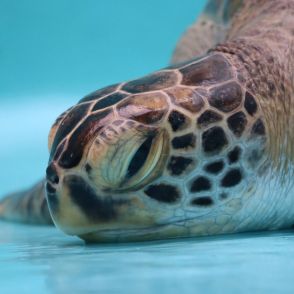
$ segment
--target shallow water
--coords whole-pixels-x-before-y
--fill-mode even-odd
[[[28,0],[22,3],[10,0],[1,0],[0,5],[0,38],[1,46],[0,87],[0,146],[1,178],[0,195],[29,186],[43,176],[47,161],[47,133],[54,119],[82,95],[101,86],[142,75],[167,64],[175,42],[186,26],[193,21],[205,1],[185,0],[185,7],[178,1],[163,1],[153,0],[145,1],[125,0],[76,1],[54,0],[46,3],[33,0]],[[180,293],[294,293],[294,263],[293,256],[294,234],[290,232],[264,233],[144,243],[87,246],[79,239],[66,236],[55,228],[25,226],[1,222],[0,227],[0,293],[154,293],[163,292]]]

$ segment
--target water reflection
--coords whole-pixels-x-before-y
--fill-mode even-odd
[[[16,274],[18,283],[11,283],[9,278],[4,283],[4,287],[17,291],[19,287],[23,290],[23,285],[39,293],[46,290],[50,293],[86,293],[90,292],[113,293],[155,293],[162,291],[191,293],[191,288],[198,293],[222,293],[223,288],[232,290],[225,293],[247,293],[251,290],[255,293],[262,290],[268,293],[293,293],[294,287],[292,280],[294,269],[294,262],[292,257],[294,252],[294,235],[290,232],[270,233],[195,239],[187,239],[174,241],[115,245],[85,246],[83,242],[75,238],[66,237],[54,228],[35,228],[1,223],[1,231],[0,242],[1,250],[0,257],[1,263],[0,276],[7,275],[17,268],[20,274]]]

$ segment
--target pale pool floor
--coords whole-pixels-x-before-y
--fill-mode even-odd
[[[294,232],[280,232],[236,235],[211,238],[185,239],[170,241],[113,245],[105,245],[87,246],[77,238],[65,236],[55,228],[41,227],[32,227],[14,224],[0,223],[1,232],[0,239],[0,267],[1,293],[133,293],[294,293],[294,284],[293,280],[294,272]]]

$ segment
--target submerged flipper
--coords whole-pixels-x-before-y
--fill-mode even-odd
[[[0,200],[0,219],[17,222],[25,223],[29,224],[48,225],[52,225],[53,223],[49,211],[47,203],[45,196],[45,182],[46,181],[42,180],[30,189],[20,192],[14,193]]]
[[[231,20],[241,5],[244,0],[209,0],[204,11],[197,20],[183,35],[177,45],[173,55],[171,63],[174,64],[183,62],[204,54],[218,43],[222,43],[226,39],[227,33]]]

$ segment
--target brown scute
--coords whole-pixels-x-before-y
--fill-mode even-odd
[[[158,92],[156,93],[150,93],[134,95],[127,98],[118,104],[117,108],[119,115],[125,118],[132,119],[145,124],[152,124],[160,121],[168,109],[168,105],[166,100],[166,96],[163,94]]]
[[[78,105],[71,110],[65,117],[61,123],[56,133],[52,146],[50,154],[50,158],[52,159],[53,158],[55,153],[58,146],[61,142],[76,126],[86,115],[88,111],[90,104],[81,104],[83,105]]]
[[[187,110],[193,113],[197,113],[198,112],[203,108],[204,104],[204,102],[200,94],[193,90],[189,88],[181,87],[175,87],[166,91],[171,98],[174,104],[178,105]]]
[[[61,156],[59,163],[60,166],[67,169],[72,168],[78,165],[83,155],[85,146],[97,135],[98,131],[102,129],[105,124],[103,122],[108,116],[112,117],[112,114],[110,110],[105,110],[98,113],[93,114],[88,117],[74,132],[70,138],[66,149]]]
[[[221,186],[224,187],[232,187],[238,185],[242,180],[242,174],[240,170],[238,169],[231,169],[224,177],[221,182]]]
[[[179,149],[194,148],[196,145],[196,137],[193,133],[189,133],[187,134],[182,136],[176,137],[172,140],[172,147],[175,149]]]
[[[252,128],[251,133],[253,135],[261,136],[265,135],[265,128],[264,124],[261,119],[258,119],[254,124]]]
[[[178,79],[176,74],[172,71],[163,71],[161,72],[159,71],[141,78],[139,79],[134,80],[127,83],[122,87],[122,90],[133,94],[152,91],[161,90],[170,87],[174,86],[177,82]]]
[[[231,72],[229,63],[227,61],[222,55],[218,54],[214,54],[206,58],[180,69],[180,71],[183,75],[182,84],[192,86],[210,85],[215,83],[219,83],[227,81],[233,78],[232,72]]]
[[[228,158],[229,164],[237,163],[240,158],[242,150],[241,149],[239,146],[236,146],[235,148],[228,153]]]
[[[79,103],[81,103],[95,100],[100,98],[106,95],[108,95],[114,92],[115,92],[119,85],[120,84],[113,84],[115,85],[108,86],[91,93],[80,100]]]
[[[98,101],[93,108],[92,111],[96,111],[113,105],[119,102],[124,99],[127,95],[123,93],[119,92],[118,92],[111,94],[103,98],[98,100]]]
[[[171,174],[172,175],[178,176],[182,174],[192,165],[193,161],[193,159],[184,157],[182,156],[172,156],[168,164],[167,168]]]
[[[167,184],[162,184],[164,183],[160,184],[157,184],[151,185],[144,191],[146,195],[153,199],[159,201],[157,202],[170,203],[174,203],[178,201],[180,197],[180,194],[178,189],[174,186]]]
[[[245,95],[245,99],[244,106],[245,108],[249,115],[250,114],[252,116],[256,113],[257,109],[257,104],[254,97],[248,92],[247,91]]]
[[[207,196],[202,196],[204,197],[198,197],[192,200],[191,205],[200,206],[204,207],[213,205],[213,200],[212,198]]]
[[[247,124],[247,120],[246,115],[242,112],[237,112],[228,118],[227,121],[229,129],[238,137],[240,137],[243,133],[245,129]]]
[[[64,149],[67,142],[67,140],[63,140],[58,146],[54,155],[52,152],[49,158],[49,162],[53,161],[51,160],[57,161],[60,156],[62,153]]]
[[[52,127],[53,128],[58,126],[66,116],[74,107],[72,107],[62,113],[56,120]]]
[[[224,168],[224,166],[225,166],[223,161],[219,160],[220,161],[217,161],[210,163],[205,166],[205,171],[212,174],[217,174],[221,172]]]
[[[69,195],[72,200],[83,212],[86,217],[91,220],[102,221],[109,221],[113,220],[117,218],[117,209],[121,206],[126,204],[129,202],[126,200],[114,199],[110,196],[103,198],[96,194],[94,190],[85,180],[80,177],[76,176],[67,176],[64,180],[64,185],[69,189]]]
[[[242,100],[242,90],[240,86],[237,82],[230,82],[223,85],[215,87],[211,90],[211,93],[208,99],[210,105],[221,111],[226,113],[232,111],[238,107],[241,104]]]
[[[202,140],[203,150],[208,153],[215,153],[220,152],[226,145],[227,147],[228,141],[226,135],[224,131],[221,127],[212,127],[212,128],[204,132],[202,136]]]
[[[184,129],[187,125],[188,120],[185,115],[175,110],[173,111],[171,111],[170,116],[169,114],[168,120],[170,124],[173,131],[176,132],[176,131]]]
[[[211,189],[211,184],[208,178],[207,178],[203,176],[200,176],[197,178],[191,183],[190,190],[192,193],[196,193],[204,191],[207,191]]]
[[[207,110],[198,118],[197,122],[198,126],[202,127],[206,127],[210,125],[211,124],[218,122],[222,120],[222,116],[219,114],[213,111],[209,110]]]

